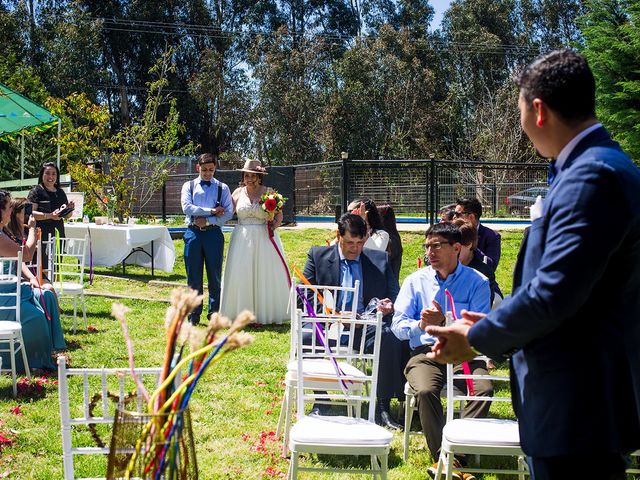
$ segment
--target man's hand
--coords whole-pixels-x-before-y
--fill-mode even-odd
[[[206,227],[207,223],[207,221],[206,217],[195,217],[195,221],[194,222],[197,227],[202,228]]]
[[[212,209],[211,210],[211,215],[214,216],[220,216],[224,214],[225,213],[225,209],[221,206],[219,206]]]
[[[442,311],[440,304],[434,299],[432,302],[434,306],[429,308],[424,309],[421,311],[421,315],[420,328],[424,330],[430,325],[438,326],[443,324],[445,320],[445,316]]]
[[[427,358],[434,360],[440,363],[452,363],[457,364],[474,358],[475,354],[468,341],[467,336],[469,329],[486,314],[462,310],[462,318],[455,322],[450,326],[446,327],[428,326],[426,332],[438,338],[436,342],[431,348],[431,352],[427,353]]]
[[[384,316],[391,314],[394,312],[394,308],[393,304],[389,298],[385,298],[381,300],[380,300],[377,306],[377,311],[381,312]]]

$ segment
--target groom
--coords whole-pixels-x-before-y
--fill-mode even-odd
[[[229,189],[227,185],[213,178],[217,165],[217,159],[213,154],[205,153],[198,157],[196,168],[200,176],[183,184],[181,195],[182,210],[186,216],[187,229],[184,235],[184,258],[186,269],[188,286],[202,294],[203,290],[203,266],[206,266],[209,292],[208,313],[219,311],[224,240],[221,228],[233,215],[233,205]],[[198,325],[203,305],[199,305],[190,314],[189,319],[193,324]]]
[[[360,292],[358,300],[358,312],[362,313],[369,302],[373,297],[394,302],[399,290],[399,284],[391,269],[386,252],[364,248],[367,232],[367,227],[363,219],[358,215],[346,213],[338,221],[337,244],[326,247],[313,247],[308,254],[308,259],[304,269],[304,276],[314,285],[331,285],[352,287],[355,280],[360,280]],[[402,356],[403,344],[390,330],[393,308],[392,304],[388,303],[378,309],[385,315],[381,340],[377,398],[376,423],[394,429],[402,428],[393,418],[390,413],[390,398],[404,398],[404,364]],[[357,262],[347,267],[347,260]],[[345,280],[353,279],[353,283],[346,285]],[[347,268],[351,274],[347,275]]]

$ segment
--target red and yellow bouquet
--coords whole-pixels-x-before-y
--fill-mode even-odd
[[[259,201],[261,207],[268,215],[271,222],[274,218],[279,212],[281,212],[287,199],[280,194],[276,191],[269,191],[264,193],[261,197]]]

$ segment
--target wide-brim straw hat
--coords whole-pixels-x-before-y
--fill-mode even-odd
[[[266,175],[268,174],[263,166],[259,160],[246,160],[242,169],[236,169],[239,171],[258,174],[261,175]]]

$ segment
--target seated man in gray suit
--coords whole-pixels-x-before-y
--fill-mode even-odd
[[[404,398],[403,388],[405,383],[403,354],[404,344],[394,336],[390,329],[391,317],[393,313],[393,303],[399,291],[398,281],[392,271],[386,252],[363,248],[367,238],[367,226],[360,216],[348,213],[343,215],[338,221],[337,244],[324,247],[313,247],[308,254],[308,259],[304,269],[304,276],[314,285],[354,286],[355,280],[360,280],[360,292],[358,298],[358,312],[362,313],[371,299],[375,297],[382,299],[378,309],[385,315],[380,350],[380,364],[378,377],[377,408],[376,420],[380,425],[395,429],[403,428],[390,415],[390,399],[395,398]]]

